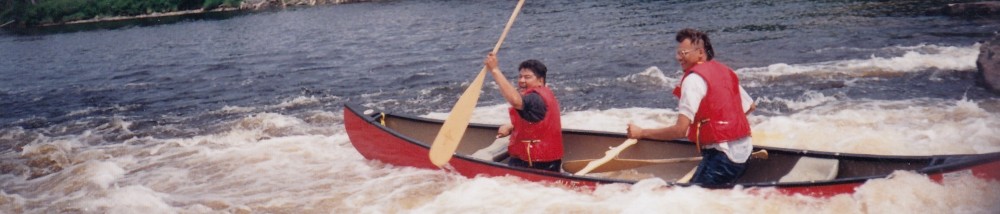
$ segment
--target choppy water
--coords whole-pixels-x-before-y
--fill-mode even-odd
[[[853,194],[820,199],[736,190],[708,190],[696,187],[663,189],[661,180],[645,180],[634,186],[608,185],[588,193],[524,182],[512,177],[470,179],[438,171],[393,166],[365,160],[353,149],[343,129],[341,107],[346,102],[397,112],[442,118],[480,68],[482,56],[492,48],[515,3],[511,1],[383,1],[258,13],[217,20],[194,20],[169,24],[51,34],[0,33],[0,213],[217,213],[398,213],[538,212],[551,213],[743,212],[768,213],[1000,213],[1000,184],[962,176],[938,184],[920,175],[899,171],[893,178],[870,181]],[[673,59],[675,31],[688,26],[709,31],[719,59],[736,69],[760,108],[751,116],[756,144],[840,152],[905,155],[986,153],[1000,151],[1000,97],[974,85],[979,42],[996,34],[1000,20],[941,17],[930,11],[944,3],[917,1],[869,2],[839,1],[718,1],[698,2],[676,1],[528,1],[499,54],[502,68],[511,73],[516,63],[529,58],[541,59],[550,69],[549,80],[562,104],[566,128],[622,132],[628,121],[650,126],[671,123],[676,117],[676,101],[667,93],[679,79],[678,65]],[[473,120],[486,123],[506,122],[503,101],[493,84],[487,84]]]

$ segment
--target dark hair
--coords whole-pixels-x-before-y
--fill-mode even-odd
[[[714,50],[710,42],[709,38],[707,34],[694,29],[689,28],[685,28],[678,32],[676,36],[676,42],[683,42],[686,38],[690,40],[692,44],[697,45],[702,44],[707,56],[707,60],[712,60],[714,57]]]
[[[546,66],[540,61],[535,59],[531,59],[529,60],[524,61],[519,65],[518,69],[519,71],[522,69],[527,69],[531,70],[534,74],[534,75],[538,77],[543,78],[543,85],[545,82],[547,70]]]

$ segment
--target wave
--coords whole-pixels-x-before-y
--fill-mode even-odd
[[[653,66],[646,69],[642,72],[628,75],[617,79],[618,81],[630,84],[641,86],[668,87],[678,84],[680,81],[680,76],[669,76],[665,75],[663,71],[656,66]]]
[[[836,196],[826,199],[783,195],[771,188],[754,189],[714,190],[693,186],[664,188],[666,182],[659,179],[645,179],[633,185],[602,185],[590,194],[556,187],[548,187],[510,177],[488,178],[479,177],[455,183],[447,183],[448,189],[414,211],[421,213],[456,212],[474,212],[485,210],[500,213],[520,213],[541,210],[548,212],[583,213],[643,213],[655,210],[685,213],[729,213],[735,210],[753,213],[759,212],[776,213],[839,213],[892,212],[954,212],[958,209],[972,213],[989,213],[1000,208],[988,201],[1000,198],[1000,194],[989,191],[997,191],[1000,185],[979,180],[968,176],[948,181],[943,184],[935,183],[925,176],[907,172],[897,172],[889,179],[875,179],[858,188],[857,193]],[[955,199],[961,205],[948,205],[951,203],[926,203],[924,198]],[[976,197],[989,198],[982,200],[962,200],[966,197]],[[519,196],[515,197],[496,196],[497,192]],[[534,204],[527,207],[520,204]]]
[[[796,64],[776,63],[766,67],[740,68],[735,71],[744,79],[757,80],[750,83],[751,87],[760,86],[769,80],[784,76],[828,77],[833,76],[862,77],[873,77],[898,76],[902,73],[924,71],[932,69],[958,71],[970,71],[976,69],[976,62],[981,44],[977,43],[970,46],[939,46],[935,45],[897,46],[877,49],[843,48],[854,51],[860,51],[872,53],[868,59],[858,59],[836,60],[823,62]],[[876,53],[884,53],[892,56],[876,56]],[[821,49],[816,52],[825,51]]]
[[[0,153],[4,174],[0,175],[0,202],[0,212],[55,212],[77,210],[104,212],[277,212],[293,210],[312,212],[446,212],[487,209],[503,212],[522,212],[525,207],[509,205],[547,201],[531,208],[565,212],[626,212],[655,209],[694,210],[766,210],[791,213],[812,210],[819,212],[837,211],[910,210],[950,212],[960,205],[974,212],[1000,210],[993,201],[1000,197],[1000,185],[967,176],[957,176],[938,183],[924,176],[907,172],[897,172],[891,178],[873,180],[860,187],[856,193],[824,199],[783,195],[767,188],[752,190],[711,190],[695,186],[663,188],[665,181],[656,178],[643,180],[634,185],[602,185],[591,193],[525,181],[515,177],[487,177],[467,178],[448,172],[388,165],[365,159],[354,150],[342,125],[342,113],[317,110],[298,115],[279,113],[254,113],[217,124],[223,129],[190,137],[138,137],[116,144],[93,143],[116,133],[97,125],[86,133],[54,136],[5,130],[0,139],[31,138],[20,153]],[[756,144],[849,152],[869,152],[893,154],[940,154],[1000,151],[1000,116],[984,101],[950,101],[915,99],[900,101],[863,100],[828,102],[786,101],[802,102],[803,110],[787,116],[751,116]],[[673,123],[678,113],[671,109],[643,108],[614,108],[562,112],[565,128],[606,131],[622,133],[629,122],[651,127]],[[494,124],[508,123],[506,104],[476,107],[472,122]],[[959,203],[937,204],[909,197],[965,198],[972,195],[985,200],[963,200]],[[729,205],[713,206],[686,200],[721,199],[733,202]],[[426,117],[444,119],[448,113],[428,113]],[[312,104],[310,97],[285,102]],[[518,197],[497,197],[498,190]],[[227,107],[217,111],[228,111],[241,108]],[[830,99],[817,96],[816,100]]]
[[[958,154],[1000,152],[1000,113],[987,111],[977,102],[968,100],[950,101],[927,99],[915,99],[913,100],[891,101],[868,100],[832,102],[793,114],[784,116],[762,117],[754,116],[755,141],[764,145],[830,151],[858,153],[904,155]]]
[[[827,103],[839,100],[838,96],[828,96],[816,91],[809,90],[803,92],[799,99],[789,99],[777,97],[776,98],[768,97],[760,97],[755,99],[757,106],[774,105],[782,106],[775,109],[758,108],[759,111],[766,111],[770,112],[779,111],[786,109],[793,111],[798,111],[810,108],[827,104]]]
[[[866,59],[850,59],[798,64],[777,63],[764,67],[736,68],[735,72],[739,75],[744,87],[764,87],[776,82],[796,83],[807,82],[813,82],[817,79],[849,79],[842,82],[829,83],[838,86],[855,84],[853,78],[889,78],[902,76],[907,73],[934,70],[963,72],[975,70],[981,44],[977,43],[969,46],[941,46],[935,45],[897,46],[878,48],[860,48],[846,47],[821,49],[813,52],[820,53],[831,51],[844,51],[870,53],[870,57]],[[671,88],[680,83],[679,71],[669,71],[678,75],[666,75],[664,71],[656,66],[651,66],[642,71],[617,78],[612,81],[601,79],[591,79],[587,81],[596,82],[600,86],[623,84],[633,85],[640,88]],[[567,87],[569,91],[576,87]]]

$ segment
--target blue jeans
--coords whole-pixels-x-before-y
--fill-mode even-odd
[[[530,167],[528,162],[512,156],[508,162],[508,166],[517,167],[531,168],[544,170],[556,172],[560,172],[561,166],[561,160],[557,160],[548,162],[534,162],[530,164]]]
[[[697,169],[691,180],[691,183],[706,185],[719,185],[732,183],[736,181],[739,177],[743,175],[746,170],[746,163],[736,163],[731,161],[724,152],[713,149],[702,149],[701,151],[703,159],[699,164]]]

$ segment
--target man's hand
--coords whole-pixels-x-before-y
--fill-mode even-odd
[[[749,110],[744,114],[748,116],[750,113],[754,112],[756,108],[756,104],[755,103],[751,103],[751,105],[749,109]]]
[[[629,123],[627,129],[627,137],[630,139],[642,139],[642,136],[644,129],[632,123]]]
[[[500,126],[498,130],[496,138],[502,138],[510,135],[513,128],[514,127],[510,124],[505,124],[501,126]]]
[[[493,53],[489,53],[487,57],[484,60],[484,65],[487,69],[489,71],[499,71],[498,64],[498,62],[495,54]]]

